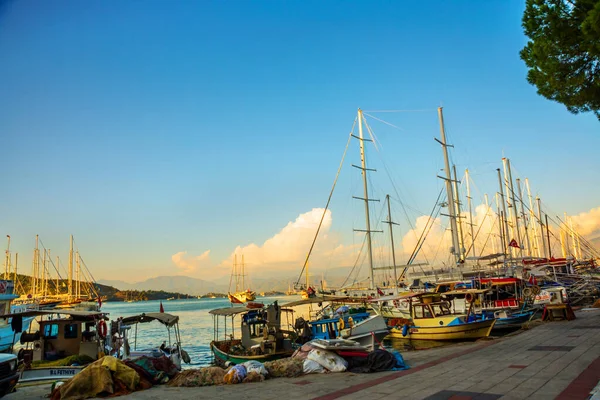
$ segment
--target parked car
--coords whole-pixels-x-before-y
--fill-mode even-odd
[[[0,397],[10,393],[14,390],[19,378],[19,374],[17,370],[17,357],[13,354],[6,354],[0,353]]]

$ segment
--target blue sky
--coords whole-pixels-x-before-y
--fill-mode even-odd
[[[509,157],[521,177],[528,176],[534,189],[556,213],[578,214],[599,206],[597,159],[600,146],[599,123],[593,115],[572,115],[562,106],[541,98],[525,80],[526,69],[518,54],[526,41],[520,26],[523,4],[519,1],[454,2],[188,1],[14,1],[4,2],[0,10],[0,132],[4,151],[0,162],[4,192],[0,204],[0,234],[10,234],[22,260],[30,260],[35,234],[40,234],[46,246],[66,260],[69,234],[74,234],[83,256],[97,278],[136,280],[141,277],[180,273],[170,258],[181,250],[197,256],[210,249],[211,266],[193,271],[194,276],[210,278],[211,268],[227,259],[236,247],[263,243],[302,214],[324,204],[358,106],[366,110],[403,109],[426,111],[374,115],[402,128],[398,130],[373,120],[369,120],[384,146],[386,160],[407,195],[405,201],[427,214],[442,184],[435,178],[442,163],[440,148],[432,139],[439,134],[435,108],[443,104],[448,134],[456,149],[453,155],[460,171],[470,167],[478,186],[490,194],[495,190],[495,172],[503,155]],[[352,226],[359,228],[361,216],[345,221],[348,192],[356,192],[352,177],[339,183],[343,190],[332,207],[333,227],[344,243],[352,242]]]

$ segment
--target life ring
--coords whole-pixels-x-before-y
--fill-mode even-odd
[[[533,292],[532,288],[528,287],[527,287],[523,289],[523,296],[528,297],[530,297],[533,293]]]
[[[440,304],[441,308],[445,310],[450,310],[451,308],[451,303],[448,301],[442,301]]]
[[[469,303],[470,303],[474,302],[475,298],[475,295],[471,293],[467,293],[465,296],[465,301]]]
[[[541,289],[538,285],[534,285],[532,288],[533,295],[537,296],[541,291]]]
[[[105,321],[104,320],[100,320],[97,327],[97,331],[100,338],[102,339],[106,338],[107,334],[107,325]]]
[[[345,328],[345,324],[343,318],[340,317],[338,321],[338,330],[340,331],[344,329]]]

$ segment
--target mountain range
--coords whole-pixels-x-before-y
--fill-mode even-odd
[[[159,277],[150,278],[143,281],[133,283],[117,280],[111,280],[101,279],[97,282],[104,285],[112,286],[121,290],[149,290],[173,292],[197,296],[212,292],[219,293],[228,293],[230,277],[227,276],[211,281],[185,276],[157,276]],[[297,279],[297,275],[292,276],[283,276],[264,278],[255,277],[249,280],[251,289],[257,292],[276,291],[280,291],[285,292]],[[326,277],[328,286],[339,286],[344,280],[348,273],[348,268],[337,268],[328,271]],[[313,286],[320,287],[320,278],[311,278]],[[320,276],[320,273],[314,275]]]

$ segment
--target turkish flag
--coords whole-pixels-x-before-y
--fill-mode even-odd
[[[510,247],[519,248],[520,248],[520,247],[516,241],[515,239],[512,239],[509,244]]]

